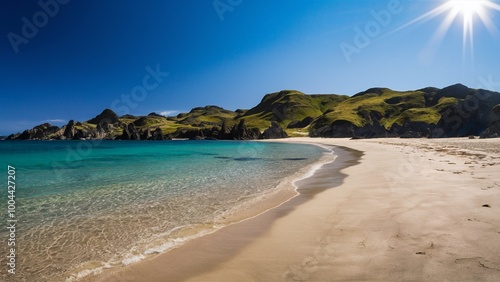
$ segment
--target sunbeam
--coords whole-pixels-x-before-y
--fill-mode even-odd
[[[432,52],[440,43],[448,32],[452,24],[456,19],[460,20],[460,15],[462,19],[462,39],[463,59],[465,63],[466,51],[470,50],[471,61],[474,61],[474,23],[478,18],[488,30],[493,37],[498,36],[499,32],[496,26],[493,22],[488,12],[493,10],[500,11],[500,5],[490,0],[449,0],[444,3],[424,14],[395,29],[386,36],[402,30],[410,26],[420,22],[424,22],[435,18],[443,14],[446,14],[443,21],[430,40],[425,49],[425,53]]]

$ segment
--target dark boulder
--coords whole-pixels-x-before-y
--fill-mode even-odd
[[[273,121],[271,124],[272,125],[261,134],[260,139],[277,139],[286,138],[290,137],[288,135],[278,123]]]

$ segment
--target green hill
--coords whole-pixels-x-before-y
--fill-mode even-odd
[[[281,131],[284,127],[288,135],[309,135],[313,137],[384,137],[391,136],[414,137],[449,137],[473,135],[492,137],[500,135],[498,131],[500,115],[500,93],[477,89],[472,89],[460,84],[456,84],[442,89],[429,87],[411,91],[397,91],[386,88],[372,88],[349,97],[345,95],[327,94],[308,95],[296,90],[285,90],[265,95],[259,104],[248,110],[231,111],[217,106],[194,107],[190,112],[171,117],[166,117],[153,113],[146,116],[138,116],[126,115],[119,117],[110,109],[106,109],[100,114],[85,122],[71,122],[60,128],[46,123],[20,133],[11,135],[7,139],[131,139],[162,140],[166,138],[225,138],[230,139],[236,137],[249,139],[256,138],[274,122],[271,130],[277,137],[286,135]]]

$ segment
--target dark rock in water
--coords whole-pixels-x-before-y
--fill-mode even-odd
[[[287,128],[291,129],[300,128],[304,128],[310,125],[314,120],[314,118],[309,116],[310,117],[306,117],[301,121],[296,120],[289,123],[287,127]]]
[[[97,124],[96,125],[104,121],[110,124],[113,124],[119,122],[119,118],[116,114],[116,113],[109,109],[105,109],[102,113],[98,115],[94,118],[86,122],[93,124]]]
[[[240,158],[235,158],[232,160],[241,161],[251,161],[260,160],[263,158],[247,157],[238,157]]]
[[[73,138],[75,135],[75,124],[74,120],[70,120],[66,126],[64,131],[63,136],[67,139],[73,139]]]
[[[270,127],[263,132],[260,137],[260,139],[276,139],[287,138],[289,137],[285,131],[283,129],[277,122],[273,121],[271,124],[271,127]]]

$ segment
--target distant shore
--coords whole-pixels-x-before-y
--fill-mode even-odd
[[[116,268],[93,277],[87,277],[82,281],[319,281],[342,280],[479,280],[494,281],[500,278],[500,216],[500,204],[500,139],[479,140],[459,139],[377,139],[363,140],[293,138],[278,141],[340,146],[335,151],[339,156],[334,163],[325,166],[309,179],[298,182],[300,195],[287,202],[256,217],[228,226],[216,232],[191,241],[171,251],[126,267]]]

